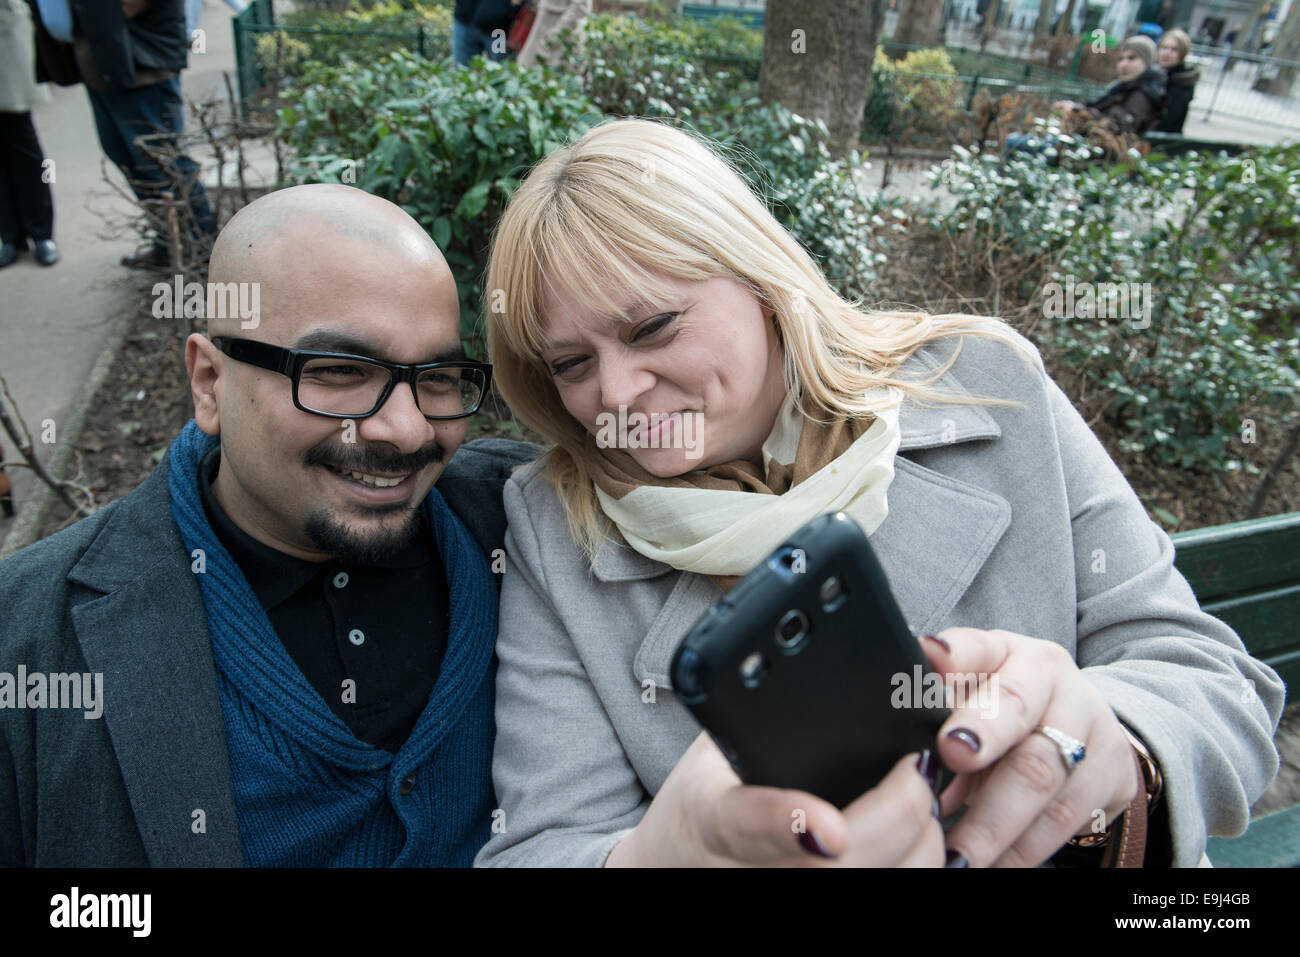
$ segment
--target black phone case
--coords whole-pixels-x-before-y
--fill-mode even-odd
[[[675,693],[712,736],[745,783],[806,790],[842,808],[876,785],[905,753],[934,748],[937,732],[949,713],[942,700],[938,676],[932,674],[895,601],[883,571],[859,525],[843,513],[825,514],[804,526],[747,575],[695,624],[676,652],[670,669]],[[799,613],[807,619],[806,634],[793,643],[788,640],[802,625]]]

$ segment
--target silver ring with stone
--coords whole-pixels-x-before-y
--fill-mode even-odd
[[[1086,748],[1083,742],[1068,735],[1050,726],[1041,725],[1035,729],[1035,733],[1040,733],[1049,738],[1058,748],[1067,774],[1072,773],[1078,764],[1086,758]]]

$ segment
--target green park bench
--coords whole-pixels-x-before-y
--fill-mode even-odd
[[[1251,653],[1278,672],[1290,689],[1300,683],[1300,564],[1300,511],[1283,515],[1178,533],[1172,536],[1176,551],[1175,564],[1191,585],[1204,611],[1231,625]],[[1210,837],[1207,852],[1211,862],[1220,867],[1300,867],[1300,804],[1256,818],[1243,836],[1234,839]]]
[[[1152,152],[1172,157],[1191,152],[1216,154],[1222,152],[1235,156],[1247,148],[1246,144],[1227,141],[1218,141],[1184,137],[1180,134],[1157,132],[1143,134],[1142,139],[1151,145]]]
[[[697,20],[705,21],[725,17],[731,17],[746,22],[755,29],[762,30],[764,26],[765,16],[764,10],[701,4],[683,4],[681,11],[683,16]]]

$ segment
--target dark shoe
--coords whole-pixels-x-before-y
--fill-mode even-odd
[[[56,245],[53,240],[40,240],[35,242],[34,249],[34,258],[41,266],[50,266],[58,262],[61,257]]]
[[[19,249],[16,244],[5,242],[0,247],[0,268],[8,266],[14,263],[18,257]]]
[[[170,255],[165,248],[157,246],[143,247],[135,253],[122,258],[121,264],[127,268],[140,269],[159,269],[168,267],[170,263]]]

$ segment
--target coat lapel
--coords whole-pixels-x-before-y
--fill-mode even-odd
[[[1011,505],[1000,495],[917,464],[903,454],[975,441],[993,441],[1001,436],[1000,426],[984,407],[973,405],[921,406],[908,399],[900,409],[900,447],[895,462],[895,476],[887,492],[888,516],[869,539],[888,577],[896,600],[912,632],[918,635],[945,628],[947,616],[969,588],[1011,522]],[[671,689],[668,673],[671,658],[687,631],[722,594],[708,578],[698,575],[680,575],[634,657],[633,669],[638,682],[649,680],[662,689]],[[647,580],[673,571],[669,566],[647,558],[620,543],[608,541],[592,563],[595,576],[605,582]],[[936,383],[942,390],[965,392],[950,371]],[[940,363],[923,351],[911,361],[932,369]]]
[[[103,593],[101,597],[77,606],[72,615],[76,636],[91,671],[104,673],[104,719],[146,853],[152,866],[241,866],[242,860],[225,739],[204,606],[183,545],[172,522],[166,481],[168,458],[139,489],[121,503],[67,578]]]

